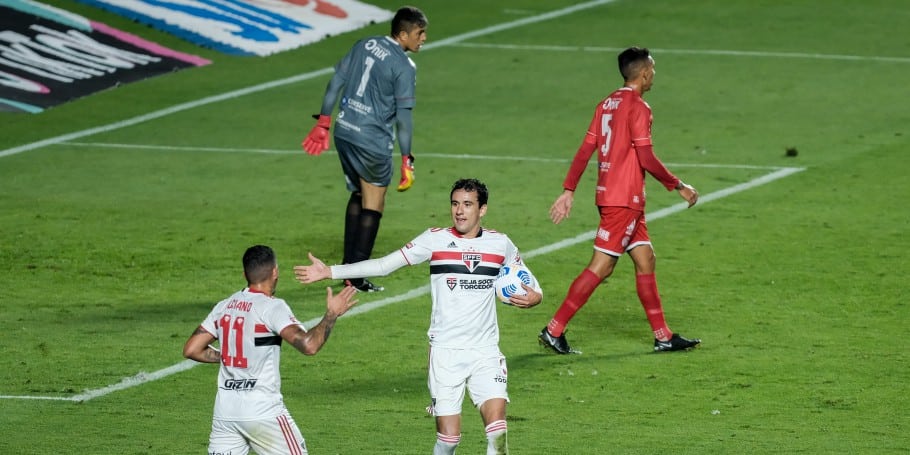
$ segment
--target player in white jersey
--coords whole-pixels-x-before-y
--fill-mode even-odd
[[[384,257],[343,265],[328,266],[310,253],[311,266],[295,266],[295,275],[299,282],[310,283],[324,279],[384,276],[402,267],[429,261],[430,269],[432,309],[428,333],[430,348],[428,384],[432,402],[431,410],[436,418],[437,438],[433,455],[453,454],[461,438],[461,410],[466,388],[482,417],[488,441],[487,454],[507,454],[506,405],[508,401],[506,360],[499,349],[499,331],[493,282],[502,266],[522,262],[518,249],[506,234],[482,228],[480,223],[487,210],[488,191],[484,184],[474,179],[463,179],[455,182],[450,195],[453,227],[428,229],[399,250]],[[528,309],[540,303],[543,294],[535,279],[535,287],[522,286],[528,294],[511,297],[511,305]]]
[[[243,257],[243,265],[248,287],[219,302],[186,342],[183,352],[185,357],[204,363],[221,363],[208,451],[209,455],[220,454],[245,455],[251,449],[260,455],[271,454],[306,455],[307,449],[303,436],[283,402],[279,367],[281,342],[285,340],[305,355],[315,355],[327,340],[337,319],[357,302],[353,300],[356,290],[350,285],[336,295],[327,288],[327,308],[322,320],[308,331],[295,317],[285,301],[274,296],[278,278],[278,267],[273,250],[267,246],[257,245],[247,249]],[[217,338],[220,350],[210,346]]]

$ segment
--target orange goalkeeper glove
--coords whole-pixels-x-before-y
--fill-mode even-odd
[[[401,173],[401,178],[396,191],[402,192],[408,190],[413,184],[415,178],[414,171],[414,155],[408,155],[402,156],[402,164],[400,169]]]
[[[318,155],[329,148],[329,130],[331,126],[331,117],[327,115],[319,115],[317,123],[306,137],[301,144],[308,154],[313,155]]]

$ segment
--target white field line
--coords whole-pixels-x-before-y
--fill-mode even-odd
[[[694,55],[711,55],[741,57],[768,58],[789,58],[798,59],[883,62],[900,63],[910,63],[910,57],[868,56],[834,54],[791,52],[749,51],[698,49],[674,49],[648,48],[655,55],[665,54]],[[606,52],[613,53],[626,49],[617,47],[582,46],[544,45],[532,45],[497,43],[468,43],[460,42],[453,46],[480,49],[484,49],[563,52]]]
[[[54,145],[66,146],[143,150],[166,151],[203,152],[276,154],[289,155],[304,155],[302,150],[244,148],[203,147],[187,146],[176,146],[141,144],[107,143],[89,142],[64,142]],[[571,162],[571,158],[551,158],[508,156],[475,155],[469,154],[437,154],[420,152],[419,158],[459,159],[510,161],[521,161],[561,163]],[[708,164],[686,163],[668,163],[666,165],[673,167],[692,167],[738,169],[770,169],[775,170],[786,168],[778,166],[747,165],[741,164]],[[335,150],[326,150],[323,154],[336,154]]]
[[[699,196],[698,204],[700,205],[768,183],[805,170],[805,168],[793,167],[780,169],[752,180],[710,193]],[[546,254],[586,241],[591,241],[597,232],[592,230],[564,240],[524,253],[523,256],[530,257]],[[681,202],[645,215],[649,223],[689,208],[686,202]]]
[[[181,104],[157,111],[106,125],[50,138],[0,151],[0,158],[94,135],[134,125],[198,107],[315,78],[333,73],[333,66],[292,77],[273,81]],[[435,48],[453,45],[465,40],[544,21],[614,2],[616,0],[595,0],[534,16],[503,23],[455,36],[425,45],[423,51]],[[150,373],[142,372],[117,384],[103,388],[86,391],[85,393],[69,397],[9,396],[0,394],[0,399],[14,398],[47,400],[86,401],[120,390],[164,377],[194,367],[198,363],[186,360],[173,366]],[[351,310],[348,315],[359,314],[372,308],[367,304]],[[315,325],[319,320],[305,321],[305,325]]]
[[[0,399],[22,399],[67,401],[82,402],[107,395],[113,392],[136,386],[190,369],[200,364],[191,360],[185,360],[169,367],[149,373],[141,372],[132,377],[125,378],[120,382],[103,388],[88,390],[83,393],[68,397],[32,396],[22,396],[0,395]],[[700,196],[699,203],[703,204],[763,185],[804,170],[806,168],[788,167],[779,169],[749,181]],[[401,294],[358,305],[346,313],[343,317],[358,315],[395,303],[412,299],[428,294],[430,290],[430,285],[424,285]],[[570,238],[523,253],[524,258],[530,258],[551,253],[584,242],[594,239],[595,231],[589,231]],[[647,214],[647,219],[651,222],[685,210],[688,204],[682,202]],[[315,318],[304,322],[304,326],[311,327],[319,322],[321,318]]]
[[[176,373],[185,371],[200,364],[191,360],[185,360],[177,364],[151,373],[141,372],[132,377],[124,378],[121,382],[98,389],[87,390],[83,393],[67,397],[39,396],[16,396],[0,395],[0,399],[21,399],[44,400],[83,402],[109,394],[116,391],[122,390],[148,382],[154,381]],[[306,326],[310,326],[310,321],[308,321]],[[317,319],[314,324],[319,322]]]
[[[51,138],[0,151],[0,157],[3,157],[123,128],[198,107],[331,74],[334,69],[330,67],[288,78],[274,81],[185,103],[118,122]],[[185,360],[172,366],[149,373],[141,372],[118,383],[68,397],[0,395],[0,399],[26,399],[83,402],[115,392],[156,380],[193,368],[200,364],[190,360]],[[595,0],[548,13],[505,23],[466,33],[426,45],[423,50],[446,46],[456,46],[465,40],[551,19],[610,3],[616,0]],[[700,200],[702,204],[765,184],[803,170],[805,168],[784,168],[742,165],[692,165],[704,167],[733,167],[777,170],[751,181],[701,196]],[[739,56],[814,58],[853,60],[870,60],[910,62],[905,58],[845,56],[814,54],[726,51],[669,50],[658,50],[667,53],[711,54]],[[415,298],[429,293],[429,286],[425,285],[402,294],[359,305],[348,312],[344,317],[360,314],[395,303]],[[592,239],[595,232],[591,231],[524,253],[527,258],[550,253]],[[494,47],[518,49],[567,51],[616,51],[622,49],[612,48],[552,46],[476,45],[464,44],[473,47]],[[444,158],[507,159],[538,161],[567,161],[554,159],[510,157],[492,157],[451,154],[422,154],[421,156]],[[252,149],[184,148],[199,151],[274,153],[300,153],[282,150]],[[653,221],[686,209],[684,202],[647,214],[648,219]],[[112,144],[69,143],[69,145],[83,145],[156,149],[176,149],[171,147]],[[303,322],[307,327],[319,322],[318,318]],[[676,163],[674,167],[686,166]]]
[[[327,67],[318,70],[237,90],[192,101],[106,125],[54,137],[0,151],[0,158],[44,147],[62,142],[107,132],[134,125],[198,107],[288,85],[333,73],[333,67]],[[550,12],[503,23],[457,35],[424,45],[422,51],[453,45],[466,40],[552,19],[611,3],[617,0],[594,0]]]

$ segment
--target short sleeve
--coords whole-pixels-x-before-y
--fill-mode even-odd
[[[428,229],[401,248],[401,251],[410,266],[430,260],[432,253],[432,247],[433,229]]]
[[[217,310],[221,305],[217,305],[208,315],[205,319],[200,325],[204,329],[217,338],[218,337],[217,320],[219,314],[220,314]]]
[[[289,306],[283,299],[275,298],[261,316],[264,324],[271,333],[278,334],[285,328],[290,325],[298,325],[305,330],[302,323],[296,319]]]

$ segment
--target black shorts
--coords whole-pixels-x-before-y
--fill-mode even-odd
[[[388,187],[391,182],[393,172],[392,165],[391,153],[385,150],[380,153],[372,151],[335,137],[335,145],[346,181],[348,191],[360,191],[360,179],[379,187]]]

